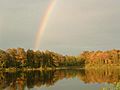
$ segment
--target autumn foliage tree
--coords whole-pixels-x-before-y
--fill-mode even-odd
[[[93,65],[97,64],[102,65],[106,64],[113,65],[113,64],[118,65],[120,64],[120,50],[116,50],[102,51],[85,51],[81,54],[78,56],[73,56],[63,55],[53,52],[47,50],[45,51],[38,51],[40,50],[35,51],[28,49],[29,50],[25,50],[22,48],[11,48],[9,49],[5,50],[7,51],[0,50],[0,68],[7,68],[11,67],[18,68],[44,68],[51,67],[49,68],[62,67],[77,67],[75,66],[82,68],[86,66],[84,65],[89,65],[87,64]]]

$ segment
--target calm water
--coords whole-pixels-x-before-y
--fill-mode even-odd
[[[87,70],[83,69],[79,70],[62,70],[44,71],[38,71],[20,72],[10,72],[8,73],[4,72],[0,72],[0,90],[120,90],[120,69],[112,68],[107,68],[105,69],[91,69]]]

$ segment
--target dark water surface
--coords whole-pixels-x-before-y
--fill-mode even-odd
[[[0,90],[120,90],[120,69],[116,68],[107,68],[103,69],[104,68],[100,69],[83,69],[75,70],[77,69],[69,70],[58,70],[42,71],[38,71],[20,72],[0,72]]]

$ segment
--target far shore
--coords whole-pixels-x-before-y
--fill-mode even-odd
[[[0,68],[0,71],[5,72],[15,72],[20,71],[24,72],[29,71],[42,71],[46,70],[44,71],[55,70],[72,70],[76,69],[74,70],[88,69],[109,69],[113,68],[120,69],[120,65],[87,65],[84,67],[73,66],[71,67],[51,67],[41,68],[43,67],[37,68],[13,68],[15,67],[11,68]]]

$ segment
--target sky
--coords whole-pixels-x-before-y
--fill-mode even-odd
[[[51,14],[44,33],[39,50],[49,50],[64,54],[76,55],[83,51],[88,50],[105,50],[116,49],[120,49],[120,0],[57,0],[57,2]],[[35,38],[37,32],[39,28],[41,20],[45,13],[45,11],[51,0],[0,0],[0,48],[3,49],[14,48],[21,47],[27,49],[32,49],[34,48]]]

